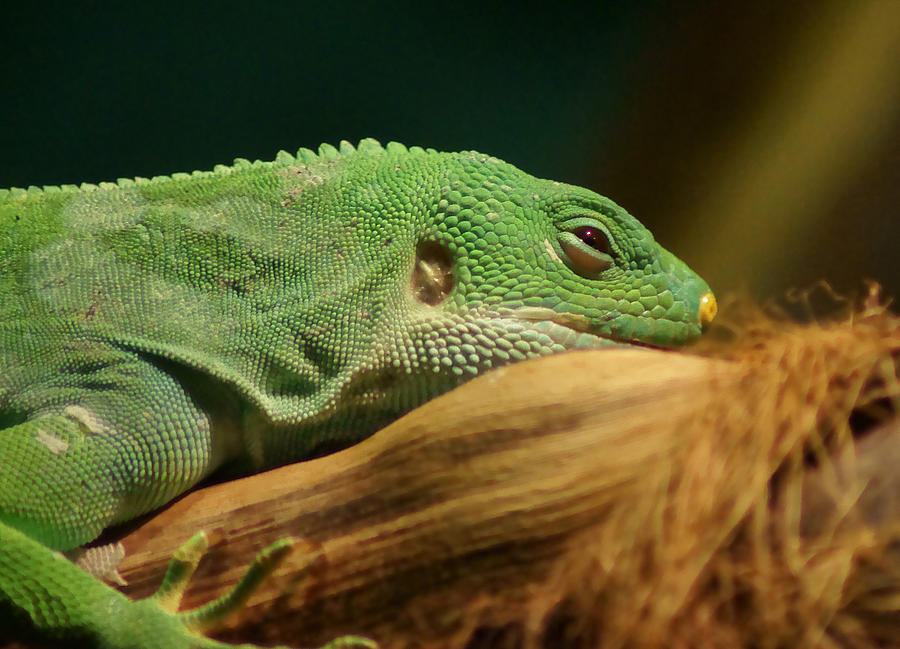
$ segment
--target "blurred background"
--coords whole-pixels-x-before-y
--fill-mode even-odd
[[[272,159],[277,150],[371,137],[446,150],[475,149],[498,156],[534,174],[588,186],[622,204],[654,231],[658,239],[700,272],[720,295],[740,289],[764,300],[826,279],[840,293],[861,292],[864,278],[879,280],[888,296],[900,296],[897,243],[900,226],[900,2],[893,0],[793,2],[762,0],[752,3],[595,2],[576,9],[530,9],[510,3],[380,3],[350,2],[58,3],[35,2],[6,8],[0,20],[0,187],[87,182],[209,168],[237,157]]]

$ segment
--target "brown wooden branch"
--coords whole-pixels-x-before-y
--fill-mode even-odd
[[[195,578],[186,605],[208,601],[234,582],[258,549],[283,536],[297,536],[309,543],[309,552],[299,551],[236,624],[279,630],[265,640],[319,642],[339,633],[365,633],[386,642],[394,635],[418,630],[438,640],[468,624],[462,613],[470,602],[493,592],[523,597],[530,583],[544,578],[568,539],[604,516],[611,502],[637,489],[635,465],[654,464],[654,455],[670,453],[660,420],[706,380],[706,370],[725,364],[685,355],[630,350],[561,356],[498,370],[434,401],[362,443],[343,452],[192,493],[123,539],[128,556],[121,568],[134,596],[146,595],[155,587],[165,564],[177,546],[198,529],[214,530],[222,539]],[[281,594],[293,580],[299,585],[290,596]]]
[[[748,646],[755,641],[813,646],[825,636],[860,647],[900,636],[900,627],[874,612],[900,590],[900,567],[887,549],[898,532],[896,458],[900,432],[890,412],[898,397],[895,360],[900,341],[895,320],[884,314],[839,326],[773,332],[716,358],[638,349],[564,354],[495,371],[429,403],[360,444],[336,454],[191,493],[123,538],[127,555],[121,568],[131,595],[144,596],[156,588],[171,552],[194,532],[205,528],[219,540],[201,565],[186,598],[187,607],[204,603],[232,585],[258,550],[281,537],[294,536],[304,541],[240,615],[216,635],[224,639],[309,646],[346,633],[369,635],[388,647]],[[853,430],[854,418],[874,403],[888,409],[864,431]],[[877,589],[863,578],[880,575]]]

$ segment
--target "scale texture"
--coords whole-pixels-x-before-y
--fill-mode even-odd
[[[179,618],[147,601],[133,603],[50,551],[75,548],[96,538],[104,528],[154,510],[211,474],[234,476],[320,455],[355,443],[425,401],[492,367],[565,350],[631,344],[675,347],[696,339],[715,314],[715,301],[705,281],[657,243],[643,226],[612,201],[584,188],[537,179],[495,158],[475,152],[448,153],[367,141],[279,155],[271,162],[239,161],[212,171],[90,185],[0,190],[0,615],[19,615],[61,637],[84,637],[100,646],[220,646],[186,629]],[[106,620],[114,607],[122,608],[123,629]]]

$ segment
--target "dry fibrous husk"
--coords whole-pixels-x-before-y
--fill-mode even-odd
[[[202,604],[232,584],[258,548],[288,534],[305,541],[242,614],[219,634],[223,639],[311,646],[343,633],[370,635],[386,647],[604,648],[609,647],[900,647],[900,427],[897,416],[900,320],[871,297],[836,320],[797,324],[733,304],[729,334],[682,353],[635,349],[563,354],[494,371],[423,406],[364,442],[339,453],[193,493],[124,537],[127,554],[122,570],[134,595],[153,591],[170,552],[197,529],[211,530],[222,538],[196,576],[185,604]]]
[[[900,423],[897,419],[900,321],[870,296],[865,305],[838,321],[800,325],[771,320],[749,306],[733,316],[734,340],[726,344],[711,342],[697,350],[728,362],[728,370],[712,372],[705,387],[685,396],[685,402],[669,412],[670,453],[654,455],[632,469],[644,479],[630,498],[617,502],[611,515],[579,536],[559,561],[553,578],[541,587],[528,617],[546,626],[547,612],[565,622],[552,640],[535,629],[523,646],[598,647],[900,647]]]

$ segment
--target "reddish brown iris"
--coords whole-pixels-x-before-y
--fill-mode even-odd
[[[560,238],[560,243],[570,262],[573,269],[577,272],[590,276],[597,275],[610,267],[613,263],[610,243],[604,231],[591,226],[580,226],[570,231],[567,235],[578,239],[583,245],[577,245],[570,237],[567,241],[565,236]],[[585,246],[591,250],[586,250]]]
[[[605,254],[611,254],[611,250],[609,242],[604,232],[596,228],[589,226],[583,226],[575,229],[573,232],[582,242],[594,249]]]

